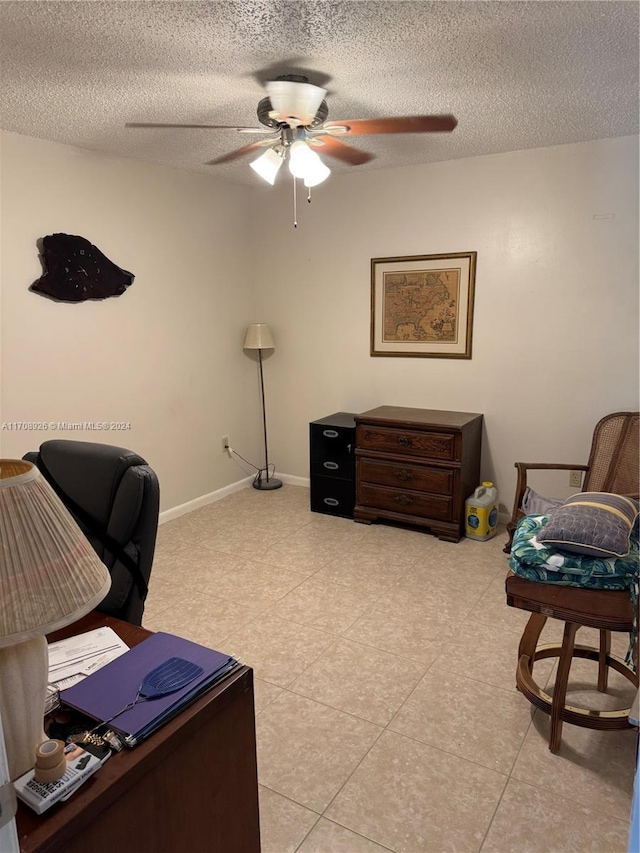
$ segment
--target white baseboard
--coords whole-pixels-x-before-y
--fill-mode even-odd
[[[255,477],[251,475],[232,484],[183,504],[161,512],[159,516],[159,525],[167,522],[200,508],[220,500],[229,495],[251,485]],[[310,478],[276,472],[274,476],[281,480],[285,484],[310,488]],[[506,524],[512,516],[506,512],[499,512],[499,523]]]
[[[183,515],[210,504],[222,499],[227,496],[244,488],[251,484],[254,476],[250,476],[215,491],[159,513],[159,525],[175,519]]]
[[[250,486],[255,476],[251,475],[234,483],[185,503],[159,513],[159,524],[165,523],[210,504],[216,502],[233,493]],[[276,472],[274,476],[286,484],[310,488],[310,479]]]
[[[286,484],[310,488],[310,479],[293,475],[283,474],[276,471],[275,477],[282,480],[283,483]]]

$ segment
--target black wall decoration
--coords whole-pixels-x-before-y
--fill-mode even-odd
[[[70,302],[102,299],[123,294],[134,280],[134,274],[120,268],[111,261],[95,246],[83,237],[61,233],[46,236],[38,241],[44,273],[30,288],[33,292],[61,301]]]

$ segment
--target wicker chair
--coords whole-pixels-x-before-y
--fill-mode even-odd
[[[509,538],[504,550],[506,554],[510,552],[513,536],[519,520],[523,517],[522,502],[527,484],[527,471],[535,469],[566,470],[579,470],[585,472],[582,491],[600,491],[626,495],[637,499],[639,492],[639,412],[618,412],[606,416],[599,421],[594,430],[590,454],[587,464],[524,463],[520,462],[515,463],[518,473],[514,505],[511,519],[507,526]]]

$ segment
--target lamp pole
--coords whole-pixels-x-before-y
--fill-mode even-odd
[[[274,349],[274,342],[268,325],[262,323],[250,324],[245,335],[244,349],[258,350],[259,371],[263,426],[265,467],[258,469],[252,486],[259,490],[274,490],[283,486],[282,481],[270,476],[269,470],[266,413],[263,370],[263,357],[262,353],[264,349]],[[263,472],[266,472],[266,478],[263,479]]]
[[[263,420],[264,447],[265,461],[266,481],[261,478],[262,471],[258,471],[258,475],[253,484],[254,488],[261,490],[273,490],[282,487],[282,481],[269,476],[268,445],[267,437],[266,410],[264,389],[263,368],[262,348],[258,348],[261,396]]]

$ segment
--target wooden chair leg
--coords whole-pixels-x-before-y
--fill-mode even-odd
[[[563,639],[558,668],[553,695],[551,714],[551,728],[549,748],[552,753],[556,753],[560,749],[563,722],[561,716],[565,705],[568,679],[574,648],[576,632],[580,626],[574,623],[566,622],[563,635]]]
[[[533,669],[534,656],[540,635],[547,621],[547,617],[538,613],[532,613],[527,623],[519,644],[518,655],[518,661],[524,654],[528,659],[528,667],[530,674]]]
[[[600,631],[599,657],[598,662],[598,676],[597,689],[601,692],[606,692],[608,685],[608,679],[609,669],[607,665],[607,657],[611,652],[611,631],[602,629]]]

